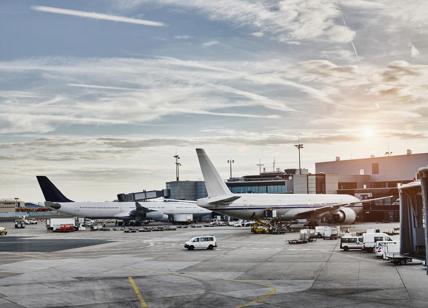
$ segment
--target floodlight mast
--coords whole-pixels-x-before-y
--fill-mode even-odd
[[[229,163],[229,167],[230,171],[229,169],[230,173],[230,179],[232,179],[232,165],[234,162],[234,160],[227,160],[228,165]]]
[[[298,150],[299,167],[299,173],[301,176],[301,149],[303,149],[303,144],[299,142],[301,141],[298,138],[298,144],[294,145]]]
[[[173,156],[175,158],[176,174],[176,180],[178,183],[179,179],[179,168],[181,165],[180,161],[179,163],[180,156],[177,154]]]

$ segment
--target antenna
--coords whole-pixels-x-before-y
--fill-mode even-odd
[[[273,172],[275,172],[276,160],[274,156],[273,158],[273,162],[272,166],[273,164],[273,170],[272,168]]]
[[[384,155],[389,156],[393,155],[392,154],[392,151],[390,151],[390,145],[388,142],[387,149],[387,153],[386,151]]]
[[[263,173],[262,172],[262,166],[263,168],[264,164],[262,164],[260,159],[259,158],[259,163],[257,165],[259,168],[259,174]]]

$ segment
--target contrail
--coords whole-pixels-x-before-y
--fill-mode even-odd
[[[142,25],[147,26],[158,27],[167,26],[161,22],[152,21],[148,20],[131,18],[127,17],[113,15],[109,15],[100,13],[83,11],[44,6],[32,6],[31,9],[37,11],[41,12],[57,14],[73,16],[102,20],[134,24]]]
[[[359,56],[355,45],[352,39],[351,42],[350,42],[354,52],[354,54],[358,61],[359,57]],[[348,27],[344,17],[343,10],[341,13],[342,20],[345,27]]]

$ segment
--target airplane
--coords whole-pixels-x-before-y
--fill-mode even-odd
[[[256,220],[265,219],[269,213],[275,213],[278,220],[290,221],[300,219],[306,219],[313,224],[317,224],[321,218],[328,215],[332,218],[334,223],[343,224],[351,224],[355,222],[358,214],[363,208],[362,203],[392,198],[392,196],[363,200],[361,200],[354,196],[341,194],[235,194],[231,192],[224,182],[206,153],[204,149],[197,148],[196,151],[208,194],[208,197],[197,200],[197,204],[202,207],[210,210],[236,218],[243,219]]]
[[[181,214],[211,214],[210,210],[199,207],[195,201],[187,201],[168,199],[152,201],[138,202],[118,202],[114,201],[98,202],[76,202],[69,199],[45,176],[36,176],[45,199],[45,205],[58,211],[67,214],[78,217],[83,217],[97,219],[114,219],[123,220],[127,225],[131,219],[139,222],[146,220],[152,220],[165,222],[168,221],[176,215]]]

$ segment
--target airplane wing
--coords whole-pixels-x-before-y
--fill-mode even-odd
[[[227,205],[236,200],[240,198],[240,196],[234,195],[224,195],[216,197],[210,198],[208,203],[211,205]]]
[[[171,199],[163,199],[163,202],[179,202],[194,203],[195,203],[196,205],[197,201],[193,200],[187,200]]]
[[[126,212],[122,212],[118,214],[114,215],[114,217],[124,219],[132,216],[132,212],[135,210],[131,211],[131,213],[127,211]]]
[[[395,196],[385,196],[387,197],[383,197],[368,199],[353,202],[343,203],[338,203],[325,206],[317,208],[310,209],[300,213],[296,214],[296,218],[307,218],[316,215],[320,215],[325,213],[334,211],[342,207],[350,207],[363,203],[367,203],[376,201],[381,200],[393,198]]]

